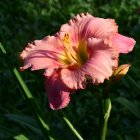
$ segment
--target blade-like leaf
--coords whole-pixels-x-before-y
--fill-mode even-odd
[[[22,134],[18,135],[13,138],[16,140],[29,140],[27,137]]]
[[[140,91],[140,87],[131,76],[127,75],[128,78],[133,85]]]
[[[21,125],[28,127],[30,129],[38,135],[41,135],[41,131],[37,128],[39,127],[36,121],[32,118],[28,116],[23,115],[11,114],[6,114],[5,116],[10,120],[20,124]]]
[[[7,139],[12,137],[18,134],[18,131],[13,129],[8,128],[4,126],[1,126],[0,124],[0,139]]]
[[[5,49],[0,42],[0,48],[4,58],[8,66],[10,66],[9,69],[10,69],[13,74],[14,78],[21,87],[21,89],[23,92],[24,96],[25,96],[27,101],[28,101],[30,107],[33,111],[33,113],[37,120],[39,125],[40,125],[41,130],[44,136],[44,139],[48,139],[52,140],[54,139],[50,136],[49,132],[50,134],[49,130],[50,131],[49,127],[45,121],[44,123],[44,119],[42,119],[43,116],[41,111],[31,93],[23,80],[20,74],[16,68],[12,68],[12,65],[11,67],[8,60],[7,59],[7,53]]]
[[[70,121],[68,119],[63,111],[60,111],[60,114],[63,119],[69,127],[76,137],[80,140],[84,140],[82,137],[74,127]]]
[[[2,45],[0,41],[0,47],[3,54],[6,54],[6,51]]]
[[[120,103],[125,106],[125,107],[131,111],[131,113],[132,113],[137,117],[140,119],[140,111],[136,104],[135,104],[128,100],[122,97],[119,97],[114,100]]]

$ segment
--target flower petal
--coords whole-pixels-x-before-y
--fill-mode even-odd
[[[90,38],[87,43],[90,54],[89,58],[86,63],[85,63],[81,69],[83,71],[89,76],[92,77],[93,83],[94,84],[103,83],[105,79],[108,79],[112,74],[114,69],[117,67],[118,63],[118,52],[115,47],[113,47],[111,42],[108,41],[110,40],[103,40],[94,38]]]
[[[59,59],[59,55],[63,55],[63,45],[59,39],[60,38],[58,38],[54,36],[48,36],[41,40],[36,40],[32,43],[29,43],[27,47],[22,52],[20,55],[21,59],[25,60],[24,61],[24,66],[20,68],[21,70],[28,69],[26,68],[31,67],[31,70],[44,69],[44,68],[53,67],[55,68],[59,66],[60,64],[58,60]]]
[[[53,72],[55,73],[51,76],[47,78],[46,77],[45,85],[46,91],[48,96],[49,104],[51,108],[51,109],[56,110],[66,107],[70,101],[70,97],[69,96],[70,92],[72,92],[72,90],[70,89],[62,82],[60,74],[60,70],[56,71],[58,72]]]
[[[117,33],[117,34],[114,35],[112,39],[114,46],[118,48],[119,53],[128,53],[133,50],[133,48],[135,44],[135,40],[132,38],[127,37]]]
[[[90,37],[99,38],[104,39],[102,38],[107,38],[111,35],[118,32],[118,27],[115,22],[115,20],[111,19],[106,19],[94,17],[92,15],[88,14],[85,14],[81,13],[83,14],[78,14],[77,16],[70,20],[68,24],[64,24],[61,28],[60,30],[62,33],[66,33],[66,32],[71,34],[71,41],[74,42],[78,41],[78,40],[90,38]]]
[[[85,87],[85,73],[79,69],[62,69],[61,72],[61,77],[62,81],[66,84],[65,85],[71,89],[84,89]]]

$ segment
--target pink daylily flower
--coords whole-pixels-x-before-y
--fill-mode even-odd
[[[41,40],[36,40],[32,43],[29,43],[27,47],[23,51],[20,55],[24,62],[24,66],[19,69],[24,70],[31,67],[31,70],[45,69],[44,75],[46,80],[45,81],[45,87],[47,92],[49,103],[51,108],[55,110],[63,108],[69,104],[70,98],[70,94],[75,92],[78,89],[84,89],[86,86],[86,78],[88,77],[92,79],[92,83],[95,84],[103,83],[105,79],[109,79],[113,72],[118,66],[118,61],[119,53],[129,53],[133,48],[135,44],[135,40],[131,38],[122,35],[118,33],[118,27],[114,19],[106,19],[95,17],[87,13],[85,14],[81,13],[83,14],[79,14],[73,18],[66,24],[62,25],[60,31],[53,36],[48,36]]]

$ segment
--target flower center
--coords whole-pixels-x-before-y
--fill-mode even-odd
[[[88,58],[87,47],[86,43],[83,41],[79,41],[77,44],[77,46],[72,46],[70,41],[70,37],[68,33],[64,35],[63,41],[64,47],[64,51],[66,59],[67,60],[63,61],[65,64],[78,65],[79,67],[85,63]]]

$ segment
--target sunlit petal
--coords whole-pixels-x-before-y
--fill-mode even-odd
[[[93,17],[92,15],[88,14],[78,14],[78,15],[74,17],[74,18],[70,20],[68,24],[64,24],[61,28],[60,31],[62,32],[66,32],[70,33],[72,37],[71,36],[71,41],[73,42],[77,42],[77,41],[86,39],[91,37],[98,38],[106,38],[113,34],[118,32],[118,28],[117,24],[116,24],[114,19],[108,19]]]
[[[98,39],[94,38],[92,38],[88,40],[88,47],[90,52],[90,56],[86,63],[85,63],[81,69],[89,76],[92,77],[93,82],[94,84],[103,83],[105,79],[108,79],[112,74],[115,68],[117,67],[118,63],[118,54],[117,49],[113,47],[111,43],[107,40]]]
[[[36,40],[32,43],[29,43],[27,47],[26,47],[20,55],[21,59],[25,60],[24,61],[24,66],[20,68],[21,70],[28,69],[26,68],[31,67],[31,70],[46,69],[44,68],[52,67],[56,68],[60,66],[60,62],[58,61],[59,57],[59,56],[63,55],[63,46],[58,38],[54,36],[48,36],[41,40]]]
[[[128,53],[133,50],[135,44],[135,40],[132,38],[127,37],[120,34],[116,34],[114,35],[112,40],[115,47],[118,48],[119,53]]]

